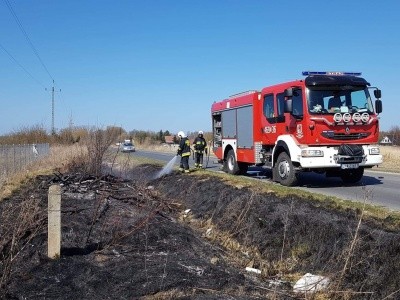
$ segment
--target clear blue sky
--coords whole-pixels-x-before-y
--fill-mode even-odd
[[[43,89],[52,87],[52,76],[61,92],[55,95],[55,129],[67,128],[71,122],[77,126],[93,125],[101,127],[110,125],[121,126],[128,131],[135,129],[146,130],[193,131],[211,131],[210,110],[212,102],[242,91],[255,89],[289,80],[302,78],[301,70],[360,71],[371,84],[381,88],[384,111],[381,115],[381,130],[400,125],[400,107],[397,89],[400,85],[400,0],[323,1],[207,0],[198,1],[182,0],[137,0],[115,1],[37,0],[33,1],[0,0],[0,43],[35,79],[30,76],[0,47],[0,134],[40,124],[50,131],[51,125],[51,94]],[[11,5],[51,76],[47,73],[16,23],[7,5],[8,1]]]

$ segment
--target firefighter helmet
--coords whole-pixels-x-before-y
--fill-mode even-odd
[[[183,131],[179,131],[178,133],[178,137],[185,138],[186,136],[186,135]]]
[[[199,135],[203,135],[203,131],[200,130],[198,133]]]

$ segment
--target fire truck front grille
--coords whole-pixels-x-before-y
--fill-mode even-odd
[[[330,131],[324,131],[323,133],[322,131],[322,136],[329,139],[334,140],[355,140],[367,138],[371,133],[364,132],[362,133],[348,133],[350,134],[344,133],[337,133]]]

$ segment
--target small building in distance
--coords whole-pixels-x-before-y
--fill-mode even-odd
[[[178,146],[176,139],[176,137],[172,135],[168,135],[170,136],[164,136],[165,142],[165,143],[161,144],[165,147],[167,147],[172,150],[176,150]]]
[[[165,143],[169,145],[175,144],[174,143],[174,136],[172,135],[167,136],[163,137],[165,138]]]
[[[392,145],[392,141],[390,140],[388,136],[386,136],[378,143],[381,145]]]

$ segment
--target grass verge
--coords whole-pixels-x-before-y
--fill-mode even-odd
[[[382,207],[370,204],[368,202],[372,200],[372,193],[367,187],[363,187],[363,199],[368,203],[345,200],[337,197],[318,194],[294,188],[286,187],[276,183],[254,180],[250,178],[242,176],[233,176],[229,174],[204,170],[200,173],[196,172],[190,173],[189,176],[212,176],[220,178],[227,184],[240,189],[245,187],[250,188],[255,192],[272,193],[279,197],[298,197],[314,203],[314,205],[330,209],[334,209],[338,211],[346,211],[350,210],[358,214],[363,210],[364,218],[371,218],[385,225],[388,229],[400,226],[400,212],[394,212]],[[123,153],[116,153],[114,163],[124,170],[143,164],[153,164],[159,166],[165,165],[164,161],[156,160]],[[382,147],[388,151],[383,155],[388,155],[390,159],[396,159],[395,150],[388,148],[397,148],[395,147]],[[397,171],[397,166],[395,163],[393,169]],[[399,164],[398,170],[400,170],[400,161]],[[400,156],[400,148],[398,153]]]
[[[87,152],[84,147],[74,144],[76,145],[64,146],[51,146],[50,151],[50,155],[27,166],[25,171],[19,172],[4,180],[5,181],[1,184],[0,197],[0,201],[8,196],[22,185],[31,179],[39,175],[47,175],[57,171],[63,172],[67,170],[69,166],[74,164],[78,165],[82,163],[82,159],[86,154]]]
[[[373,169],[376,170],[380,171],[389,172],[400,173],[400,149],[399,147],[391,146],[380,146],[380,151],[383,156],[383,163],[378,167]]]
[[[259,181],[242,176],[234,176],[224,173],[218,173],[209,171],[205,171],[201,174],[206,174],[210,176],[214,176],[223,179],[225,183],[240,189],[246,187],[251,188],[254,192],[272,193],[279,197],[297,197],[312,202],[317,206],[340,211],[353,211],[358,215],[362,210],[364,213],[364,219],[369,217],[385,225],[388,229],[395,228],[400,226],[400,212],[394,212],[382,207],[362,202],[345,200],[337,197],[318,194],[294,188],[286,187],[276,183]],[[370,193],[367,188],[364,188],[364,200],[368,201],[372,200]],[[189,175],[197,176],[196,172]]]

